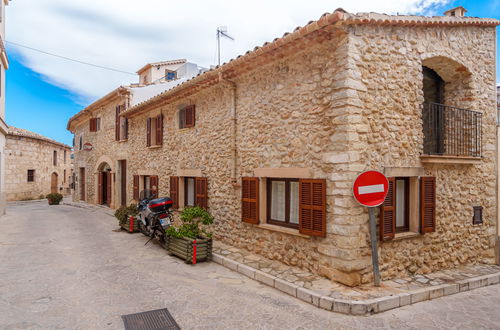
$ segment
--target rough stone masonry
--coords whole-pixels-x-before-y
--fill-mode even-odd
[[[375,169],[400,180],[406,188],[407,229],[392,235],[392,239],[379,243],[381,274],[384,279],[416,273],[422,274],[463,264],[493,263],[496,234],[495,173],[496,164],[495,99],[495,20],[464,17],[437,17],[393,16],[377,14],[350,14],[339,10],[252,51],[228,63],[202,74],[143,103],[128,108],[119,115],[128,119],[128,139],[115,140],[116,105],[130,104],[131,94],[118,90],[83,110],[69,121],[68,126],[77,139],[93,144],[93,151],[75,150],[75,173],[85,172],[84,192],[75,191],[75,199],[83,197],[90,203],[97,203],[98,174],[104,164],[108,164],[115,175],[111,206],[118,207],[124,186],[128,204],[133,200],[133,176],[159,176],[159,195],[170,195],[170,177],[179,177],[179,200],[182,208],[186,188],[184,177],[204,177],[208,179],[208,207],[216,219],[215,237],[224,242],[290,265],[297,266],[350,286],[372,281],[367,211],[356,203],[352,195],[352,182],[361,171]],[[293,228],[270,224],[266,210],[270,197],[265,185],[268,178],[324,179],[326,183],[326,237],[308,236]],[[424,105],[423,66],[432,70],[443,80],[442,102],[447,108],[469,109],[482,115],[480,124],[460,121],[453,131],[450,123],[443,124],[443,132],[463,134],[462,145],[471,140],[471,128],[480,128],[481,155],[473,157],[461,154],[424,154]],[[241,177],[257,177],[260,183],[257,224],[242,222]],[[432,231],[422,234],[421,177],[435,177],[434,227]],[[162,140],[159,146],[146,147],[147,119],[163,114]],[[179,128],[179,112],[189,105],[196,105],[196,124],[190,128]],[[101,118],[102,130],[89,133],[90,117]],[[482,207],[482,223],[473,225],[474,208]],[[122,185],[120,160],[126,160],[126,182]]]

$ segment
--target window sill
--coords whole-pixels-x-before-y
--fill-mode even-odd
[[[480,164],[482,161],[482,157],[459,156],[443,155],[444,156],[434,155],[421,155],[420,157],[422,163],[431,164]]]
[[[404,232],[400,233],[396,233],[394,238],[392,241],[398,240],[402,240],[406,239],[413,238],[421,236],[421,234],[420,233],[412,232]]]
[[[255,227],[272,231],[288,234],[305,238],[310,238],[310,236],[305,235],[301,234],[298,230],[270,224],[264,223],[266,224],[263,224],[255,225]]]
[[[150,149],[158,149],[162,148],[162,145],[153,145],[146,148]]]

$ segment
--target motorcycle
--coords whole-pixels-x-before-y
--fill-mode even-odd
[[[155,237],[162,246],[165,244],[165,230],[173,224],[173,217],[171,209],[173,205],[173,200],[168,197],[158,198],[151,190],[147,189],[140,192],[140,200],[138,204],[138,230],[146,236],[151,238],[144,245],[148,244]]]

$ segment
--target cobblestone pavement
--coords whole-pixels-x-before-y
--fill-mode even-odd
[[[296,285],[329,297],[350,300],[360,300],[388,296],[404,292],[446,284],[456,283],[461,280],[500,272],[500,266],[494,265],[477,265],[463,266],[459,268],[441,271],[424,275],[416,275],[409,277],[398,279],[383,281],[380,287],[375,287],[371,284],[354,287],[349,287],[314,274],[296,267],[287,266],[280,262],[271,260],[261,256],[215,241],[213,249],[214,253],[251,267]]]
[[[50,207],[44,201],[8,205],[7,215],[0,217],[0,329],[124,329],[120,315],[167,307],[182,329],[423,329],[500,329],[500,285],[491,286],[468,292],[413,305],[368,317],[347,316],[322,310],[259,283],[214,263],[202,263],[192,266],[170,256],[156,244],[144,245],[146,238],[140,234],[129,234],[122,231],[114,231],[117,227],[114,219],[100,210],[62,205]]]

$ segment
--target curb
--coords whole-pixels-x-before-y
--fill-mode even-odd
[[[212,253],[212,261],[257,281],[322,309],[335,312],[352,315],[370,315],[413,304],[479,288],[500,283],[500,272],[471,278],[463,280],[450,284],[437,285],[383,297],[358,301],[339,299],[321,295],[311,290],[306,289],[251,267],[235,261],[215,253]]]

